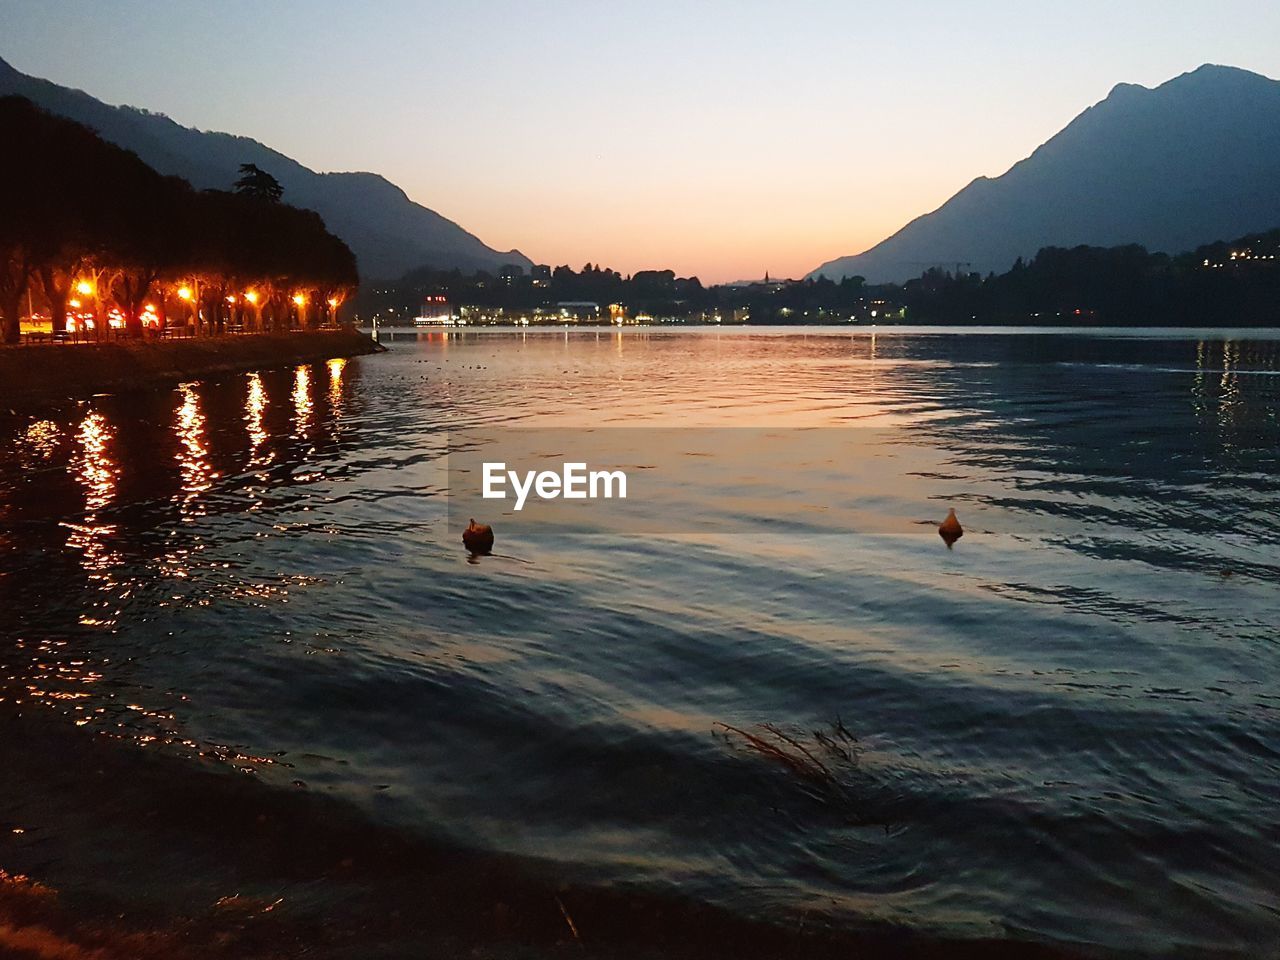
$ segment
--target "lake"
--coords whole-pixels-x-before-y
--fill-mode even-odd
[[[83,910],[161,925],[205,912],[221,930],[227,897],[251,898],[300,923],[320,909],[359,933],[356,890],[398,891],[422,857],[388,858],[355,880],[299,857],[292,868],[223,849],[249,835],[273,850],[375,834],[382,850],[454,851],[468,863],[510,863],[580,889],[622,890],[796,929],[902,931],[947,942],[987,939],[1156,955],[1261,956],[1280,945],[1280,509],[1280,333],[1274,331],[625,328],[382,332],[391,352],[0,416],[0,713],[11,726],[0,798],[0,868],[41,880]],[[522,430],[544,431],[543,455],[627,447],[636,469],[660,462],[690,436],[712,445],[750,437],[726,473],[721,454],[676,457],[632,528],[600,513],[588,531],[541,525],[494,504],[495,554],[469,558],[448,502],[461,446],[507,443]],[[953,506],[967,533],[949,550],[935,528]],[[590,943],[590,911],[582,906],[572,935]],[[546,923],[578,910],[568,892]]]

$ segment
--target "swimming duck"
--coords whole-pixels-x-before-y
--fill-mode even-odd
[[[490,525],[478,524],[472,517],[467,528],[463,531],[462,538],[465,547],[474,554],[490,553],[494,543],[494,534]]]
[[[939,526],[938,530],[939,534],[949,549],[963,536],[963,529],[956,516],[954,508],[950,509],[946,518]]]

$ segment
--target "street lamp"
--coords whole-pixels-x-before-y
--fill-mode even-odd
[[[305,315],[305,306],[307,302],[306,296],[301,291],[294,294],[291,299],[293,303],[297,306],[299,328],[305,328],[306,324]]]
[[[193,279],[192,285],[182,284],[176,292],[177,297],[182,301],[191,305],[190,330],[190,335],[199,335],[202,331],[202,321],[200,307],[200,282],[198,277]]]

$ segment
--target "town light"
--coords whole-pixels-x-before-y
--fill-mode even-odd
[[[258,294],[254,291],[247,291],[244,296],[245,300],[252,304],[256,305],[258,298]]]
[[[193,295],[191,289],[186,286],[182,286],[177,292],[177,296],[184,301],[190,301]]]
[[[339,300],[335,297],[332,297],[327,300],[329,306],[335,308],[339,304]]]
[[[226,298],[226,302],[230,304],[234,304],[237,302],[237,298],[233,295],[228,295]]]
[[[292,302],[297,305],[301,306],[305,304],[306,300],[305,296],[301,293],[296,293],[292,298]]]
[[[92,283],[86,280],[82,280],[77,283],[76,288],[77,292],[86,296],[91,295],[94,291],[94,287]]]

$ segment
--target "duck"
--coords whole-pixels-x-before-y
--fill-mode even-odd
[[[490,552],[494,544],[494,534],[491,526],[477,523],[475,519],[471,518],[468,527],[462,532],[462,540],[466,548],[474,554],[486,554]]]
[[[955,509],[951,507],[946,518],[939,526],[938,530],[939,534],[949,549],[963,536],[963,529],[956,515]]]

